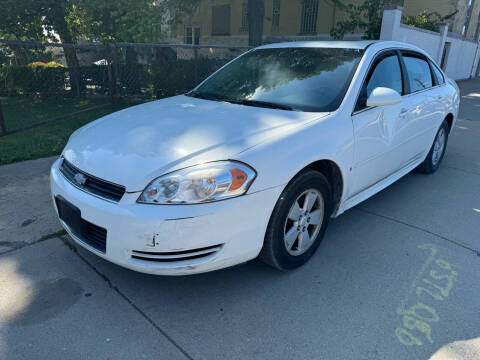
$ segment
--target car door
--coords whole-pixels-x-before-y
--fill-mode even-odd
[[[453,99],[446,90],[446,85],[445,78],[443,74],[438,67],[433,61],[429,61],[430,66],[432,70],[434,86],[431,90],[432,105],[435,112],[435,120],[436,124],[433,124],[433,136],[436,136],[437,131],[444,120],[449,109],[452,105]]]
[[[403,104],[374,107],[367,107],[367,99],[375,88],[384,87],[392,89],[403,95],[405,94],[404,87],[404,79],[398,51],[386,51],[376,57],[361,88],[352,118],[354,130],[355,146],[353,173],[354,182],[351,195],[354,196],[392,174],[399,165],[392,162],[392,152],[394,148],[394,143],[398,141],[396,132],[405,115],[401,113]]]
[[[404,98],[402,106],[402,110],[405,116],[396,130],[398,137],[398,141],[395,145],[397,149],[395,153],[397,157],[395,161],[404,165],[421,159],[430,148],[441,121],[442,114],[441,107],[438,103],[442,101],[441,94],[436,85],[436,81],[431,67],[426,57],[418,53],[410,51],[402,51],[402,62],[408,83],[408,93]]]
[[[430,66],[432,70],[433,79],[434,83],[434,87],[430,91],[432,102],[431,104],[435,113],[435,117],[433,127],[432,140],[429,144],[433,143],[433,138],[435,137],[438,130],[441,124],[444,120],[449,109],[452,105],[453,100],[446,90],[446,84],[444,76],[438,67],[433,61],[429,61]]]

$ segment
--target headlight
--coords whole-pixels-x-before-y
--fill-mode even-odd
[[[157,204],[191,204],[216,201],[239,196],[246,192],[254,179],[256,175],[255,171],[246,165],[238,162],[228,161],[218,161],[191,167],[169,173],[153,180],[145,189],[139,197],[138,202],[142,203]]]

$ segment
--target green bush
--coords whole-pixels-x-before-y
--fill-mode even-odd
[[[346,15],[344,20],[338,21],[330,31],[331,36],[335,39],[343,39],[346,34],[353,33],[357,31],[361,31],[365,33],[363,37],[366,39],[379,39],[381,28],[383,12],[383,8],[387,5],[402,3],[397,0],[363,0],[363,2],[349,3],[345,3],[344,0],[331,0],[334,4],[345,11]],[[441,16],[438,12],[427,12],[426,10],[415,16],[402,16],[402,23],[433,31],[438,31],[438,25],[454,17],[458,12],[458,10],[445,16]]]
[[[418,15],[412,16],[402,16],[402,23],[408,25],[415,26],[413,27],[421,28],[432,31],[437,32],[439,31],[439,24],[444,22],[450,19],[458,13],[458,10],[448,15],[442,17],[438,12],[428,12],[425,10]]]
[[[67,72],[65,68],[61,67],[33,66],[5,65],[0,68],[0,93],[8,95],[33,95],[41,97],[47,97],[60,94],[66,91],[65,85]]]

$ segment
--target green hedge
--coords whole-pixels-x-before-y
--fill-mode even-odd
[[[0,67],[0,94],[7,95],[33,95],[45,97],[57,95],[66,91],[67,70],[62,67],[55,68],[47,67],[42,67],[11,65],[5,65]]]
[[[197,76],[195,76],[195,59],[173,59],[155,62],[150,65],[144,65],[128,63],[121,63],[117,66],[118,71],[121,96],[138,96],[150,98],[162,98],[181,94],[190,90],[225,63],[228,59],[219,59],[203,57],[199,57],[197,61]],[[59,95],[65,95],[69,93],[69,72],[67,68],[61,67],[28,66],[12,65],[2,65],[0,69],[0,95],[33,95],[42,98]],[[78,68],[81,78],[86,87],[83,91],[90,91],[103,94],[109,92],[108,65],[95,65],[93,66],[82,66]]]

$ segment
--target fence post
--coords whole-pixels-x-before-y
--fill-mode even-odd
[[[118,66],[118,56],[117,51],[116,44],[113,44],[113,59],[114,69],[113,74],[114,92],[115,101],[120,97],[121,93],[119,90],[120,84]]]
[[[194,78],[195,86],[198,85],[198,49],[196,46],[194,49]]]
[[[397,35],[400,28],[401,21],[403,9],[403,7],[399,6],[385,6],[383,14],[382,23],[381,29],[380,40],[397,40]]]
[[[0,127],[2,131],[3,134],[6,134],[7,132],[7,130],[5,120],[3,113],[2,105],[0,99]]]
[[[440,42],[438,51],[437,56],[437,64],[441,64],[442,59],[446,41],[447,39],[449,25],[446,23],[440,23],[439,26],[440,38]]]
[[[115,102],[114,93],[115,85],[113,79],[112,69],[113,63],[113,59],[111,45],[107,43],[106,48],[108,65],[107,63],[108,79],[109,83],[110,99],[112,106]]]
[[[107,51],[108,65],[107,69],[108,73],[109,86],[111,102],[113,104],[116,102],[118,93],[118,87],[119,83],[118,78],[118,61],[117,53],[116,44],[111,43],[107,45]]]

